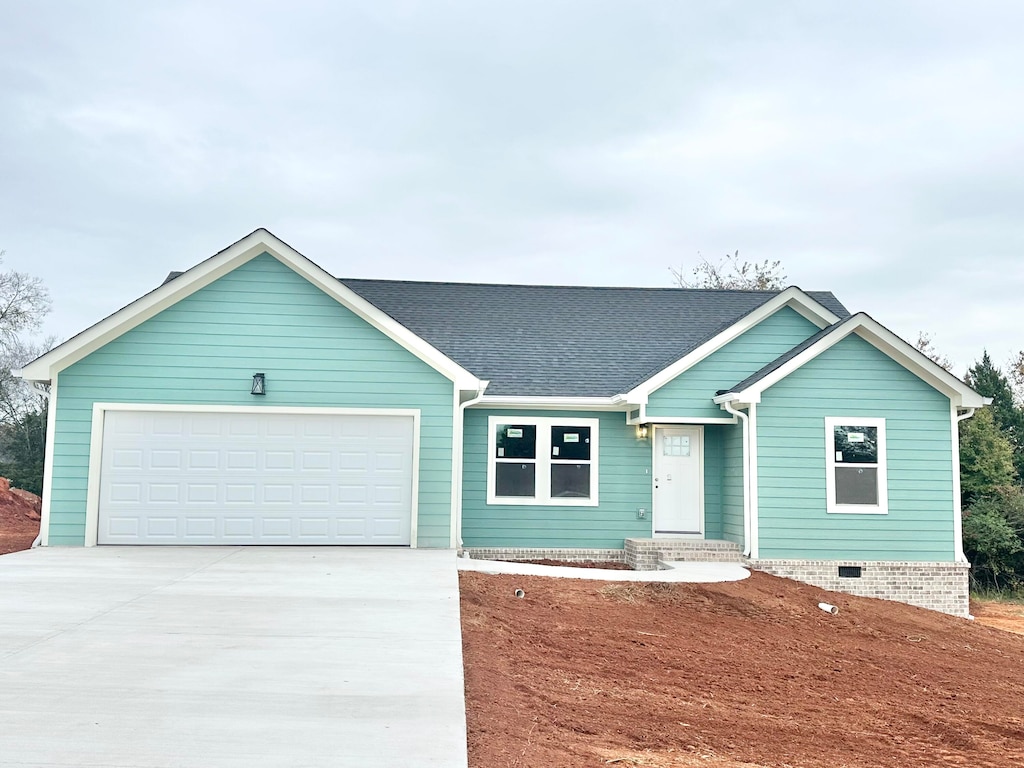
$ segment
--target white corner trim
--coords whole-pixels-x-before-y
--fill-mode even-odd
[[[749,421],[748,426],[750,433],[748,446],[750,455],[749,454],[750,512],[750,557],[756,560],[759,556],[759,496],[758,473],[758,437],[756,411],[756,404],[750,403],[748,410]]]
[[[464,461],[465,411],[479,401],[490,382],[482,381],[480,387],[473,396],[464,401],[461,400],[461,391],[456,388],[454,392],[452,478],[452,527],[450,540],[452,548],[461,548],[463,544],[462,534]]]
[[[47,408],[47,419],[45,441],[44,468],[41,501],[39,542],[41,546],[48,546],[53,486],[53,464],[56,429],[58,377],[54,376],[51,382]]]
[[[824,418],[825,441],[826,501],[826,513],[831,514],[888,515],[887,456],[886,418],[855,416],[829,416]],[[877,505],[839,504],[836,500],[835,471],[837,464],[835,457],[834,438],[834,427],[845,426],[875,426],[878,431],[877,481],[878,501]],[[841,466],[855,467],[855,464],[846,464]]]
[[[964,420],[972,417],[976,409],[971,407],[964,413],[959,413],[957,406],[951,406],[951,435],[952,457],[953,499],[954,538],[954,557],[957,562],[970,563],[963,550],[962,509],[962,494],[960,472],[960,456],[959,423]]]
[[[409,408],[357,408],[335,407],[202,405],[152,403],[98,402],[93,404],[90,441],[86,505],[85,535],[84,546],[97,546],[100,493],[100,482],[105,414],[109,411],[178,412],[195,413],[249,413],[337,415],[379,415],[412,417],[413,421],[412,469],[410,511],[410,548],[417,548],[421,426],[421,413],[419,409]]]
[[[672,364],[652,376],[628,392],[618,396],[633,402],[646,402],[650,394],[762,321],[784,307],[790,307],[821,329],[836,322],[839,318],[800,289],[794,286],[786,289],[743,317],[734,324]]]
[[[726,401],[759,402],[761,393],[851,335],[855,334],[939,391],[951,398],[954,404],[963,407],[982,407],[985,400],[964,383],[932,361],[914,347],[885,328],[863,312],[849,318],[833,331],[752,385],[741,391],[733,391],[715,397],[713,402],[720,403]]]
[[[475,389],[479,383],[477,378],[430,344],[378,309],[318,266],[265,229],[258,229],[249,235],[131,303],[55,348],[23,368],[18,374],[28,380],[49,381],[60,371],[167,308],[263,253],[267,253],[305,278],[362,319],[464,389]]]

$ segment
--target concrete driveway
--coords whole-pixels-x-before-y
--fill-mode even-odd
[[[452,551],[367,548],[158,548],[42,548],[0,557],[0,762],[4,766],[74,766],[84,768],[143,766],[215,768],[326,766],[467,766],[465,712],[456,562]]]

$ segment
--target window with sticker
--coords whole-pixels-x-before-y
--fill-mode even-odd
[[[874,418],[849,418],[831,417],[825,419],[826,444],[827,500],[829,513],[850,513],[887,514],[887,485],[885,443],[885,420]]]
[[[511,416],[489,416],[488,504],[505,504],[597,505],[597,445],[598,419],[527,418]]]

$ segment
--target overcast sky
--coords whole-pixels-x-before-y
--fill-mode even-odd
[[[863,310],[912,342],[921,329],[955,362],[958,375],[987,347],[999,364],[1024,345],[1024,43],[1024,2],[1002,2],[597,2],[390,2],[69,2],[0,0],[0,249],[6,249],[5,266],[43,277],[55,304],[45,330],[66,339],[157,285],[171,269],[185,269],[263,225],[336,276],[524,283],[671,286],[670,266],[693,268],[699,253],[713,260],[738,249],[742,259],[782,261],[791,285],[835,292],[851,311]]]

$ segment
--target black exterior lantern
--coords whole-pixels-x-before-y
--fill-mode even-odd
[[[251,395],[266,395],[265,378],[265,374],[261,372],[253,373],[252,382]]]

